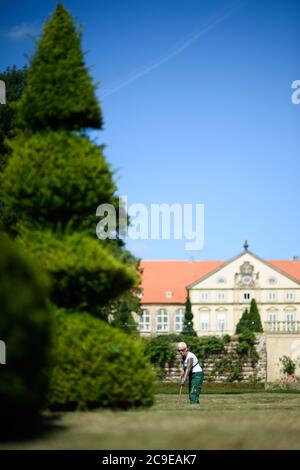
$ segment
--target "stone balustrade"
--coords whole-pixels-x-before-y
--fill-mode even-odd
[[[264,329],[265,333],[291,333],[291,334],[300,332],[300,321],[274,321],[272,322],[265,322],[264,325]]]

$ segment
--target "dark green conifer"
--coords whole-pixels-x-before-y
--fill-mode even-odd
[[[73,18],[63,5],[58,4],[53,14],[45,23],[41,39],[37,42],[37,49],[31,60],[27,78],[27,84],[21,99],[19,107],[19,114],[20,126],[31,131],[37,131],[45,129],[59,130],[79,130],[87,128],[101,129],[102,125],[102,114],[95,93],[95,88],[84,62],[84,55],[81,49],[81,31],[75,24]]]
[[[187,336],[197,336],[193,326],[193,316],[190,299],[188,295],[186,300],[184,322],[182,334],[186,335]]]
[[[263,332],[263,329],[260,316],[258,309],[257,304],[255,299],[252,299],[251,302],[249,316],[249,329],[254,332]]]

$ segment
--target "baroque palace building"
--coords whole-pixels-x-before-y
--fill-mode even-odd
[[[228,261],[207,261],[163,260],[149,261],[145,260],[141,262],[142,274],[142,316],[134,316],[138,322],[141,334],[145,336],[152,335],[174,333],[180,333],[183,326],[185,302],[188,293],[192,304],[194,328],[198,335],[212,335],[234,334],[236,326],[245,308],[250,307],[251,298],[255,298],[260,313],[264,331],[276,332],[287,332],[300,331],[300,262],[296,256],[291,260],[264,260],[249,251],[247,242],[245,242],[243,252]]]

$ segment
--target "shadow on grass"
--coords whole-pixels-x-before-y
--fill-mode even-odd
[[[28,440],[40,439],[54,432],[62,431],[66,430],[66,426],[59,424],[61,417],[57,412],[56,414],[46,415],[40,416],[34,419],[25,418],[22,420],[12,418],[10,422],[2,423],[0,429],[0,442],[24,442]]]

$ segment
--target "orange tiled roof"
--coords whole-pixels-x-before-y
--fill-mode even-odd
[[[158,260],[152,261],[144,260],[140,262],[143,270],[142,281],[143,296],[141,300],[142,304],[147,303],[185,303],[187,293],[186,286],[191,283],[222,265],[223,261],[203,261],[171,260]],[[169,291],[173,293],[172,297],[167,298],[165,293]]]
[[[279,269],[287,274],[292,277],[300,281],[300,262],[298,259],[297,261],[291,260],[269,260],[271,261],[267,261],[274,266],[274,267]]]
[[[144,260],[140,262],[143,271],[142,278],[142,282],[143,296],[141,300],[142,304],[153,303],[185,303],[187,293],[186,286],[215,270],[222,265],[225,261],[199,261],[177,260]],[[268,263],[279,269],[287,274],[300,281],[300,261],[278,260],[269,260]],[[172,297],[166,297],[166,292],[172,292]]]

